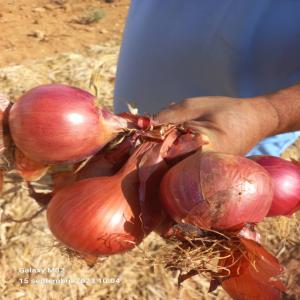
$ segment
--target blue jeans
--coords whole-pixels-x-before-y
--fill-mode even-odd
[[[295,142],[300,136],[300,131],[295,131],[297,132],[293,132],[281,134],[274,136],[269,137],[265,139],[259,143],[249,152],[248,152],[247,156],[254,155],[264,155],[266,154],[276,156],[280,156],[284,150]]]

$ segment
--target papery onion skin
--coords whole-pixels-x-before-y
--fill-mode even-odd
[[[23,179],[26,181],[36,181],[46,174],[49,168],[49,166],[39,163],[28,158],[17,148],[15,150],[15,168]]]
[[[238,236],[244,237],[244,238],[252,240],[260,244],[261,242],[261,236],[259,232],[257,232],[253,229],[249,228],[245,226],[241,230],[238,234],[240,235]]]
[[[114,137],[121,128],[116,128],[116,123],[122,118],[111,118],[108,112],[103,110],[103,115],[100,109],[96,107],[94,96],[87,92],[81,89],[61,84],[50,84],[36,87],[24,94],[12,107],[9,116],[9,121],[10,131],[13,139],[18,148],[28,157],[39,162],[48,163],[73,162],[81,160],[95,153]]]
[[[109,144],[103,149],[98,153],[97,153],[80,169],[80,163],[78,163],[78,166],[75,166],[76,174],[76,181],[89,178],[104,176],[111,176],[115,174],[125,163],[135,148],[137,140],[137,135],[129,135],[120,142],[113,146]],[[78,172],[76,169],[79,167]]]
[[[285,287],[281,281],[277,278],[283,271],[283,267],[279,264],[278,260],[255,241],[240,237],[241,245],[240,249],[236,249],[231,255],[221,254],[224,258],[219,260],[219,265],[224,268],[223,280],[221,278],[222,286],[227,293],[235,300],[280,300],[283,291],[285,291]],[[228,271],[230,271],[229,277],[228,275]]]
[[[269,211],[267,216],[271,217],[276,216],[286,216],[290,215],[300,209],[300,170],[295,162],[293,163],[278,157],[270,156],[252,156],[251,159],[255,161],[262,166],[268,171],[271,176],[274,186],[274,195],[271,207]]]
[[[198,226],[202,228],[220,230],[242,228],[243,224],[252,222],[255,223],[261,221],[266,215],[270,207],[273,195],[273,189],[271,179],[268,173],[261,166],[250,160],[243,157],[220,153],[212,152],[206,152],[202,153],[199,151],[179,163],[170,169],[163,178],[160,188],[162,201],[166,210],[175,221],[179,223],[187,223]]]

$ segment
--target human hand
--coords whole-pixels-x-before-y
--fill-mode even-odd
[[[259,97],[246,99],[236,99],[227,97],[212,96],[208,97],[202,97],[187,99],[178,104],[172,105],[158,113],[154,118],[160,122],[183,123],[207,136],[210,143],[205,146],[207,149],[216,151],[243,155],[253,148],[260,140],[274,133],[278,125],[278,118],[275,110],[263,97]]]

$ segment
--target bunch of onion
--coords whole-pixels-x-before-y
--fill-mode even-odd
[[[31,190],[31,195],[44,205],[48,205],[47,212],[49,227],[56,238],[68,247],[85,255],[108,255],[129,250],[141,242],[148,233],[155,230],[168,238],[176,223],[191,226],[197,234],[203,230],[216,230],[226,233],[230,232],[233,242],[245,224],[260,222],[269,212],[273,198],[273,181],[268,171],[255,162],[246,158],[221,153],[201,152],[202,146],[205,142],[203,136],[179,124],[156,124],[149,118],[126,113],[116,116],[95,105],[95,98],[87,92],[76,88],[63,85],[48,85],[38,87],[26,93],[12,108],[9,115],[10,131],[16,147],[15,158],[17,168],[25,179],[32,180],[41,176],[48,170],[48,166],[64,163],[76,163],[71,171],[53,174],[53,192],[48,195],[41,195]],[[184,230],[175,237],[185,244]],[[253,251],[242,245],[247,253]],[[251,239],[251,234],[244,239]]]
[[[138,243],[149,233],[160,225],[166,217],[159,200],[159,185],[163,176],[170,166],[199,149],[203,143],[201,136],[184,129],[175,125],[155,126],[150,130],[134,131],[119,142],[113,142],[85,163],[77,172],[69,174],[74,175],[66,185],[59,185],[56,189],[47,209],[49,227],[56,238],[68,247],[82,254],[96,255],[108,255],[132,249]]]

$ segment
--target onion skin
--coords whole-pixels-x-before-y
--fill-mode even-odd
[[[239,231],[239,236],[243,237],[247,239],[252,240],[260,244],[261,242],[261,237],[260,233],[257,232],[253,229],[251,229],[245,226],[245,228],[244,226],[240,232]]]
[[[56,238],[68,247],[82,254],[98,255],[109,255],[123,252],[129,250],[142,241],[144,234],[140,217],[140,209],[138,199],[138,176],[136,168],[137,164],[137,159],[140,154],[138,150],[128,161],[118,173],[110,177],[101,177],[85,179],[71,184],[57,191],[49,204],[47,211],[47,215],[49,227]]]
[[[270,156],[254,156],[250,158],[265,168],[271,176],[273,182],[274,188],[274,195],[271,207],[267,215],[268,217],[279,216],[288,216],[300,209],[300,170],[297,166],[295,162],[291,162],[278,157]]]
[[[76,180],[78,180],[96,177],[105,176],[112,176],[125,164],[136,145],[137,139],[136,135],[130,135],[125,138],[119,143],[113,146],[113,147],[109,144],[103,149],[98,153],[97,153],[81,168],[76,172]],[[76,171],[76,165],[75,168]]]
[[[18,172],[22,178],[26,181],[36,181],[46,174],[49,168],[49,166],[39,163],[28,158],[17,148],[15,150],[15,167]]]
[[[285,291],[285,287],[282,282],[275,277],[282,273],[283,269],[276,258],[269,253],[260,245],[254,241],[240,237],[241,244],[244,249],[243,253],[239,250],[234,251],[231,256],[224,259],[220,259],[219,266],[222,266],[230,271],[230,275],[226,277],[222,281],[222,286],[227,293],[235,300],[280,300],[282,292]],[[226,276],[227,271],[222,274]]]
[[[168,169],[168,165],[167,164],[161,155],[162,145],[154,142],[146,142],[143,146],[148,148],[144,155],[142,157],[138,165],[139,187],[139,200],[141,211],[141,218],[143,225],[143,229],[146,234],[150,233],[154,229],[160,225],[164,220],[166,216],[164,211],[163,211],[159,195],[159,185],[164,175]]]
[[[93,95],[81,89],[60,84],[50,84],[34,88],[23,95],[12,107],[9,116],[9,124],[12,137],[17,146],[27,157],[39,162],[53,164],[63,162],[73,162],[81,160],[95,153],[118,134],[117,133],[121,130],[119,121],[121,118],[114,116],[105,110],[101,111],[94,104],[95,99]]]
[[[243,157],[220,153],[212,152],[206,152],[202,153],[199,151],[172,167],[167,173],[162,180],[160,188],[162,201],[166,210],[177,223],[188,223],[206,229],[214,229],[218,230],[242,228],[243,224],[252,222],[255,223],[261,221],[267,214],[270,208],[273,195],[273,188],[271,178],[264,168],[254,162]]]

